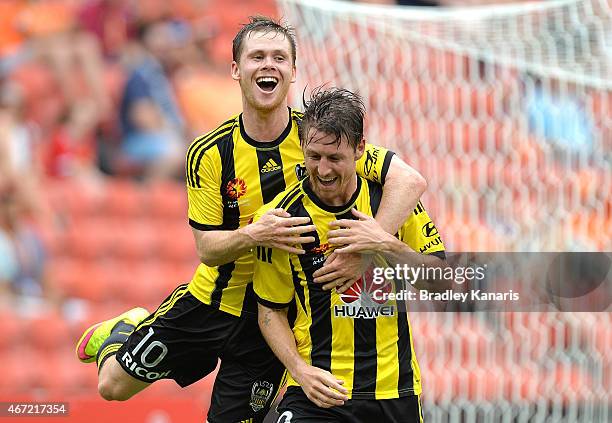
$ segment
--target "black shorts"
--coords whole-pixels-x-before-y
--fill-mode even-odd
[[[383,423],[419,423],[423,422],[419,396],[414,395],[393,399],[384,399],[380,400],[362,399],[349,400],[344,405],[330,408],[321,408],[311,402],[299,387],[291,386],[287,390],[278,408],[279,416],[276,423],[371,423],[376,422]]]
[[[186,285],[181,285],[163,302],[157,310],[140,324],[117,353],[116,358],[127,373],[140,381],[151,382],[160,379],[173,379],[182,387],[188,386],[212,372],[221,358],[221,365],[215,380],[208,417],[210,423],[262,422],[283,383],[284,368],[269,348],[260,332],[256,317],[240,318],[218,310],[201,302],[189,292]]]

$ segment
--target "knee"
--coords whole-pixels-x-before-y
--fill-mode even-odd
[[[121,380],[120,378],[106,377],[102,374],[100,374],[98,385],[98,392],[102,398],[108,401],[125,401],[132,397],[134,394],[126,382]]]
[[[98,391],[100,395],[104,400],[109,401],[126,401],[134,395],[119,384],[110,384],[104,381],[100,381],[98,384]]]

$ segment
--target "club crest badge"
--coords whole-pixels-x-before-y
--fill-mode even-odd
[[[265,407],[266,404],[272,395],[273,391],[273,384],[266,381],[256,381],[252,387],[250,405],[254,412],[257,412]]]
[[[305,165],[303,164],[298,164],[295,166],[295,170],[296,176],[298,180],[299,181],[303,180],[307,175],[307,171]]]

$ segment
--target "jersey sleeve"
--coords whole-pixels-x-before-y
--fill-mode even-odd
[[[253,251],[255,266],[254,265],[253,285],[254,291],[258,302],[264,306],[277,309],[287,307],[292,301],[294,297],[294,291],[292,274],[289,253],[275,248],[259,247],[255,247]],[[256,213],[252,222],[255,222],[268,210],[272,208],[270,205],[263,205]]]
[[[373,182],[384,184],[387,173],[391,163],[391,160],[395,153],[385,148],[366,143],[364,153],[361,158],[357,161],[356,166],[357,173],[361,176]]]
[[[193,228],[204,231],[209,230],[218,230],[222,229],[223,217],[223,204],[221,194],[221,159],[217,148],[211,148],[207,150],[200,156],[197,152],[197,148],[189,148],[186,160],[186,172],[188,199],[188,211],[189,223]]]
[[[419,201],[413,212],[401,228],[398,233],[400,240],[417,252],[424,254],[432,254],[444,259],[445,257],[445,248],[438,230],[420,201]]]

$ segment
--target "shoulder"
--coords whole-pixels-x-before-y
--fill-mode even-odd
[[[299,128],[301,124],[303,117],[303,113],[300,111],[295,110],[291,109],[291,118],[293,122],[293,124]]]
[[[269,203],[273,205],[273,208],[282,208],[286,210],[291,206],[296,203],[301,203],[301,199],[303,198],[304,194],[301,188],[301,182],[298,181],[288,186],[285,190],[280,193]]]
[[[204,142],[218,141],[226,137],[231,134],[234,129],[238,127],[239,123],[239,115],[235,115],[230,118],[222,123],[214,129],[206,133],[195,138],[195,140],[191,143],[190,148],[195,145]]]
[[[291,118],[299,123],[302,120],[303,116],[303,112],[297,110],[291,109]]]
[[[196,152],[203,153],[211,147],[227,139],[231,138],[233,132],[238,126],[238,115],[236,115],[224,122],[213,130],[196,138],[190,145],[188,149],[188,156],[192,156]]]
[[[186,166],[188,181],[192,187],[199,186],[198,179],[199,181],[198,173],[204,163],[210,163],[210,159],[217,163],[220,159],[218,155],[210,154],[217,149],[211,148],[232,138],[233,131],[238,126],[238,114],[223,123],[213,130],[195,139],[190,145],[187,151],[186,158]]]

